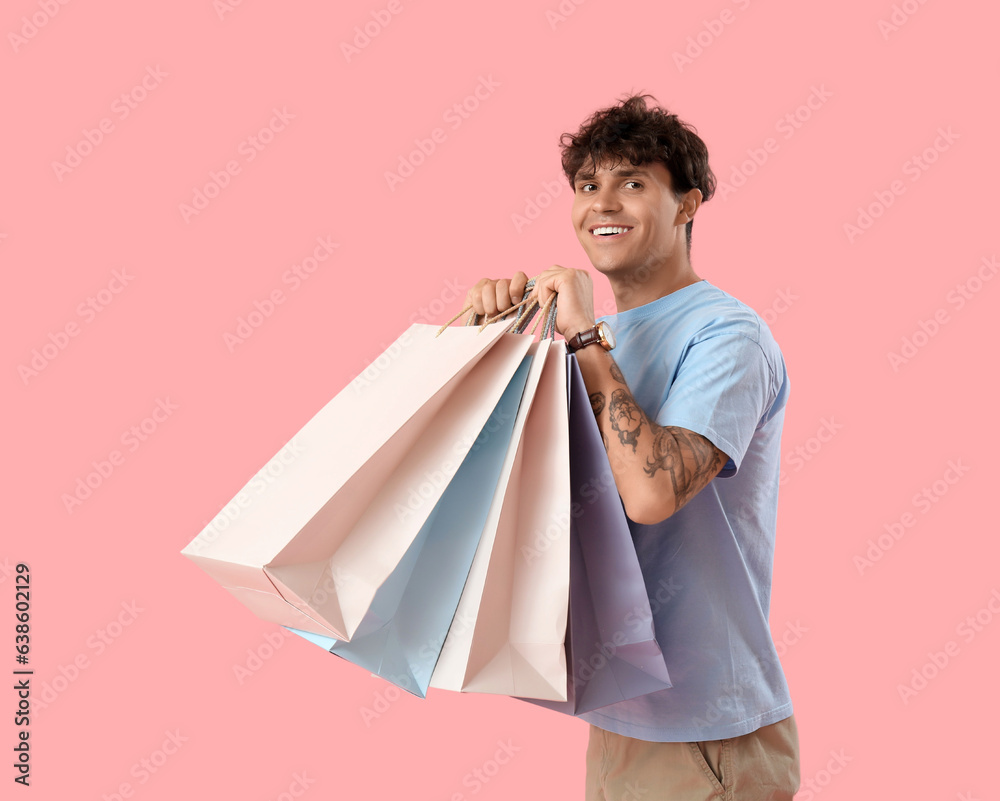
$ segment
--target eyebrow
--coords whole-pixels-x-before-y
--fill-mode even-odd
[[[648,171],[644,169],[634,168],[628,168],[624,169],[616,168],[611,171],[614,176],[619,177],[629,177],[639,175],[649,175]],[[592,172],[581,172],[577,174],[574,182],[582,180],[591,180],[596,177],[596,173]]]

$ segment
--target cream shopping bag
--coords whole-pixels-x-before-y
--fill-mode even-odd
[[[349,640],[366,613],[377,590],[404,556],[479,434],[532,343],[529,335],[506,333],[506,326],[454,327],[439,333],[436,326],[414,324],[374,362],[378,372],[345,388],[325,406],[264,466],[182,552],[261,618],[307,632]]]

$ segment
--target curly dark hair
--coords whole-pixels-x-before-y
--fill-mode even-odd
[[[649,94],[624,97],[617,105],[598,110],[582,124],[576,134],[563,133],[558,140],[562,149],[562,167],[572,189],[577,173],[586,164],[595,166],[608,159],[614,167],[627,158],[634,166],[652,162],[662,163],[670,173],[675,198],[679,201],[684,194],[696,187],[702,192],[702,202],[708,201],[716,190],[716,179],[709,165],[707,147],[694,128],[659,106],[647,107],[646,97],[657,103],[656,98]],[[687,252],[690,256],[693,219],[686,224]]]

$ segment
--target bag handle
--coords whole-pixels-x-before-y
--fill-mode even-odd
[[[480,326],[480,332],[488,326],[516,311],[518,312],[508,328],[508,333],[525,333],[525,329],[537,312],[541,311],[541,315],[528,333],[533,336],[540,321],[545,321],[541,331],[541,339],[555,338],[555,324],[557,312],[556,301],[556,293],[552,294],[543,308],[534,297],[528,302],[535,284],[537,276],[527,282],[522,300],[515,305],[485,320]],[[471,304],[443,324],[435,336],[439,336],[450,325],[465,314],[471,312],[465,324],[470,326],[479,324],[479,315],[473,312]]]

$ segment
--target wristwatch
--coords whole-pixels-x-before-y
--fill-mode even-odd
[[[569,352],[574,352],[589,345],[597,343],[607,351],[612,350],[616,344],[614,335],[609,324],[602,320],[594,326],[578,333],[567,342],[567,348]]]

